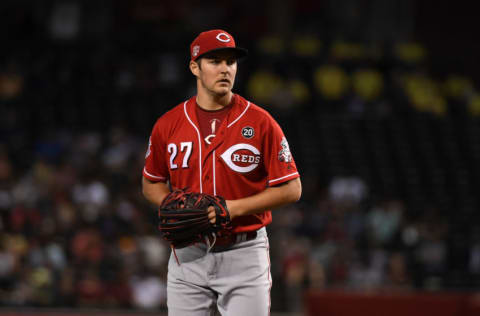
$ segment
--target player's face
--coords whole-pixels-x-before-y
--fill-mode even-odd
[[[198,77],[201,83],[201,86],[211,94],[222,96],[228,94],[232,90],[234,83],[237,70],[237,63],[235,55],[231,52],[227,51],[219,51],[202,58],[199,62],[201,65],[198,70]]]

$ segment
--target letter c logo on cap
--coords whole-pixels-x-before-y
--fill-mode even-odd
[[[222,42],[230,42],[231,39],[228,34],[221,32],[223,33],[219,33],[216,37],[216,39]]]

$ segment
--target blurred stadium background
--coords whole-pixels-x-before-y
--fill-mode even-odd
[[[162,315],[165,311],[166,262],[169,251],[157,234],[155,212],[141,197],[140,182],[147,139],[157,116],[194,94],[195,83],[187,68],[189,42],[204,29],[223,28],[235,35],[238,44],[250,50],[250,57],[240,64],[235,91],[269,110],[284,128],[302,177],[305,193],[300,203],[274,212],[274,223],[269,227],[273,273],[272,315],[386,315],[417,315],[480,315],[480,222],[479,218],[480,156],[480,48],[477,13],[468,1],[358,0],[234,1],[121,0],[1,0],[0,13],[0,315],[82,315],[91,312],[110,315]]]

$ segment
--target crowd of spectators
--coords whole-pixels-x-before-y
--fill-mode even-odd
[[[334,39],[315,32],[310,24],[304,23],[304,32],[288,37],[266,33],[260,16],[252,16],[254,23],[247,28],[244,22],[227,14],[233,5],[203,6],[199,11],[191,10],[192,4],[175,5],[167,1],[163,12],[153,4],[135,7],[134,2],[126,2],[130,16],[123,16],[124,26],[115,20],[110,1],[101,1],[87,14],[88,5],[80,1],[50,1],[51,6],[27,10],[16,6],[9,20],[16,37],[6,41],[11,49],[1,51],[0,74],[0,306],[88,307],[107,308],[162,309],[166,302],[166,264],[170,251],[156,230],[156,210],[142,198],[140,182],[148,136],[157,116],[194,93],[194,81],[187,69],[188,45],[194,29],[203,27],[206,19],[221,23],[231,18],[232,31],[256,27],[257,32],[249,36],[248,31],[239,32],[237,41],[250,49],[250,58],[240,64],[236,91],[269,110],[284,128],[304,181],[304,196],[299,203],[275,211],[270,231],[273,282],[272,309],[297,311],[302,309],[302,293],[307,289],[338,289],[358,291],[468,290],[480,287],[480,228],[473,218],[467,228],[469,238],[452,238],[451,216],[435,203],[414,207],[400,191],[382,191],[381,184],[361,175],[337,162],[338,170],[322,163],[324,158],[311,154],[326,149],[306,126],[315,126],[319,115],[374,120],[412,113],[442,121],[454,117],[467,118],[475,128],[480,123],[480,94],[469,77],[453,74],[433,77],[428,70],[428,52],[421,44],[413,42],[394,42],[389,45]],[[462,271],[464,277],[452,282],[452,268]],[[189,11],[188,28],[177,21]],[[479,150],[471,152],[474,160]]]

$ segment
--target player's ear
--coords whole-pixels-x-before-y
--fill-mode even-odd
[[[196,61],[190,61],[189,67],[193,75],[197,77],[199,76],[200,66]]]

